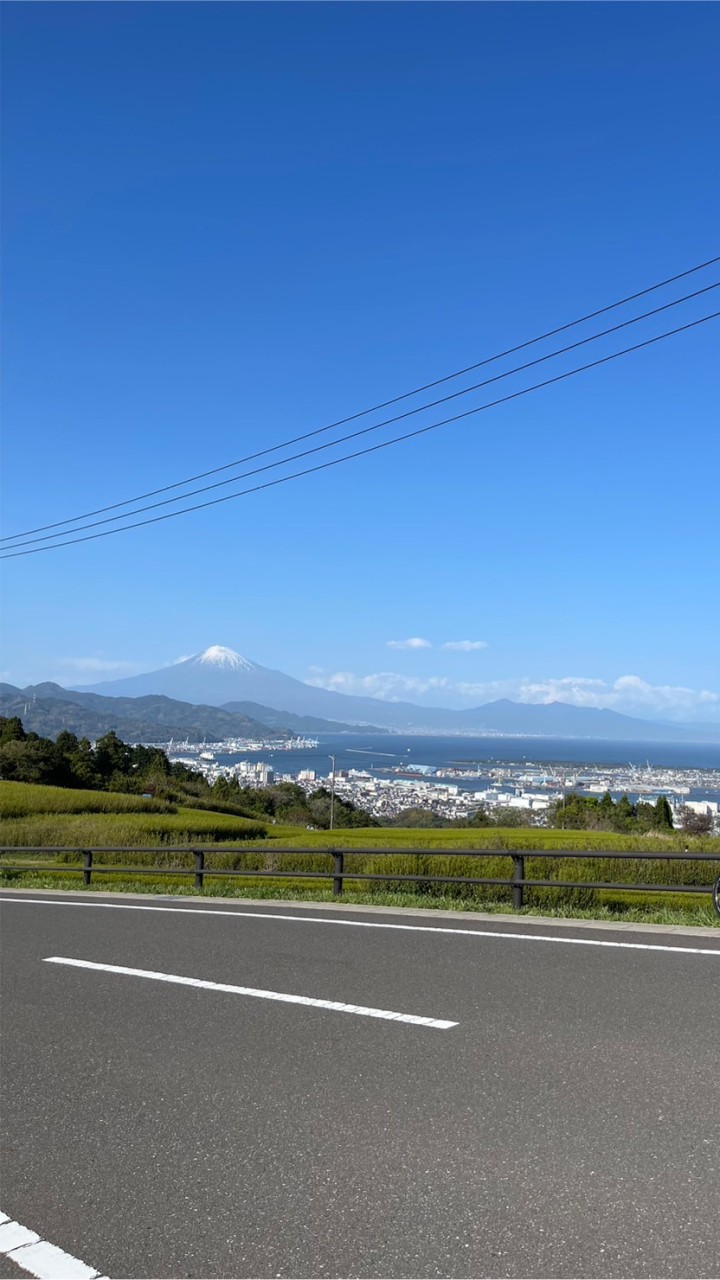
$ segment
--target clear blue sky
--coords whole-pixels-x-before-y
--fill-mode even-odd
[[[592,310],[717,253],[720,7],[710,4],[39,4],[4,5],[5,49],[5,533],[62,519],[216,466],[363,408]],[[465,706],[497,696],[564,697],[641,713],[707,721],[720,718],[717,321],[611,365],[378,455],[175,521],[5,564],[2,678],[20,684],[52,677],[70,685],[153,668],[217,642],[266,664],[344,688]],[[615,340],[616,348],[720,307],[717,292]],[[440,646],[467,639],[487,646],[461,651]],[[691,279],[688,289],[720,278],[717,270]],[[413,637],[428,646],[387,647]]]

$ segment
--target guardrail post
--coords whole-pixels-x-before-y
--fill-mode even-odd
[[[338,897],[342,895],[343,887],[344,853],[338,849],[333,851],[334,861],[333,884],[333,897]]]
[[[194,850],[195,868],[195,889],[202,890],[204,882],[204,866],[205,854],[203,850]]]
[[[524,856],[519,854],[513,854],[513,888],[512,893],[513,907],[517,909],[522,908],[524,895],[524,886],[522,882],[525,876],[525,863]]]
[[[716,914],[720,917],[720,876],[716,881],[713,888],[713,905]]]
[[[85,886],[89,886],[91,882],[91,878],[93,861],[93,854],[92,850],[83,850],[83,883]]]

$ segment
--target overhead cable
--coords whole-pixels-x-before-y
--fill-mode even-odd
[[[176,496],[158,501],[125,513],[110,516],[55,533],[46,533],[40,536],[16,542],[3,550],[9,550],[66,537],[70,533],[74,533],[120,521],[128,520],[133,516],[157,509],[279,467],[359,438],[392,424],[437,407],[543,363],[612,334],[720,287],[720,282],[715,282],[703,288],[561,348],[468,387],[379,422],[246,472],[223,479]]]
[[[539,389],[561,382],[580,373],[599,367],[621,357],[650,346],[665,339],[690,330],[719,317],[720,310],[616,352],[548,379],[448,418],[354,452],[237,492],[130,524],[62,542],[19,551],[9,550],[0,559],[4,560],[32,555],[107,537],[133,529],[165,521],[185,514],[217,505],[301,478],[385,449],[391,446],[428,433],[442,427],[519,398]]]
[[[58,521],[0,538],[0,543],[13,541],[90,518],[161,494],[269,455],[377,412],[530,347],[687,277],[719,262],[720,256],[716,256],[603,307],[461,369],[339,420],[230,462],[125,500]],[[190,494],[179,496],[181,501]]]

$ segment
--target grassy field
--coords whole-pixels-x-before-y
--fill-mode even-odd
[[[4,821],[8,819],[24,819],[43,814],[102,814],[151,813],[175,813],[176,807],[165,801],[135,795],[89,790],[81,790],[17,782],[1,781],[0,786],[0,818]]]
[[[720,837],[688,837],[679,831],[641,835],[619,835],[614,833],[540,828],[448,828],[444,829],[406,828],[380,828],[327,831],[311,831],[279,826],[268,827],[268,837],[282,843],[284,847],[323,848],[327,847],[402,849],[411,844],[414,849],[430,850],[441,848],[511,850],[563,850],[574,851],[611,849],[617,851],[657,852],[659,856],[683,851],[688,847],[697,852],[720,853]]]
[[[720,853],[720,839],[709,837],[690,839],[678,833],[643,836],[537,829],[362,829],[316,832],[172,806],[134,796],[75,791],[16,783],[0,783],[0,810],[3,844],[15,847],[0,860],[0,883],[14,887],[81,888],[80,877],[58,872],[81,864],[76,850],[86,847],[128,846],[123,854],[95,853],[92,889],[194,894],[191,877],[144,874],[102,875],[102,866],[192,868],[192,855],[174,851],[173,845],[231,845],[230,851],[207,851],[206,866],[220,870],[321,872],[323,878],[288,880],[265,876],[207,878],[204,895],[323,901],[331,899],[330,848],[346,849],[345,872],[368,872],[383,877],[373,882],[345,881],[346,901],[460,910],[511,911],[511,892],[504,886],[451,885],[426,880],[421,885],[400,881],[401,874],[509,878],[512,863],[502,852],[521,848],[535,855],[526,857],[525,876],[538,879],[609,881],[647,884],[647,891],[536,888],[528,891],[525,912],[672,923],[720,924],[713,912],[709,894],[661,894],[653,885],[707,886],[720,872],[720,863],[667,861],[690,845],[693,852]],[[592,855],[604,851],[657,852],[657,861],[593,859]],[[24,846],[64,846],[68,851],[53,857],[22,852]],[[552,859],[541,856],[547,850],[588,851],[583,859]],[[433,850],[493,852],[483,859]],[[359,848],[392,850],[391,854],[352,853]],[[10,863],[24,867],[20,872],[2,872],[2,865]],[[142,847],[162,846],[162,852],[144,854]],[[278,848],[297,850],[293,855],[281,855]]]
[[[256,821],[224,814],[179,807],[160,801],[127,794],[79,790],[12,782],[0,782],[1,844],[13,846],[70,846],[79,847],[109,845],[169,845],[243,841],[264,838],[266,826]]]

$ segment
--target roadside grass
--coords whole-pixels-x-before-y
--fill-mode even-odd
[[[512,873],[508,853],[490,851],[481,860],[471,854],[446,854],[400,848],[393,853],[353,853],[352,846],[345,850],[344,875],[361,874],[377,877],[367,882],[346,881],[346,889],[358,883],[369,897],[388,892],[418,892],[425,900],[440,896],[487,902],[507,899],[508,887],[502,884],[450,884],[430,877],[459,877],[507,880]],[[546,858],[539,852],[525,856],[525,876],[530,879],[559,881],[568,883],[531,889],[535,903],[551,906],[560,903],[586,907],[595,902],[597,893],[612,891],[584,888],[579,882],[646,884],[650,893],[655,885],[707,886],[715,878],[714,871],[720,864],[676,859],[671,852],[655,860],[600,858]],[[305,872],[330,874],[332,867],[330,852],[317,848],[311,852],[276,853],[272,841],[255,842],[252,824],[246,824],[247,838],[240,842],[235,835],[231,848],[216,848],[205,842],[207,871],[231,870],[251,872]],[[156,841],[162,848],[145,852],[141,846],[116,852],[87,838],[87,847],[95,847],[93,867],[111,866],[175,868],[189,870],[194,866],[193,854],[175,849],[173,840],[158,838],[158,824],[178,823],[181,834],[199,844],[195,820],[182,814],[154,819]],[[63,850],[54,855],[24,853],[20,844],[1,857],[0,865],[18,865],[18,859],[44,859],[44,866],[80,866],[81,841],[62,839]],[[142,843],[132,831],[134,815],[123,821],[123,831],[129,828],[128,844]],[[415,888],[400,876],[427,877]],[[65,815],[58,819],[65,829]],[[40,839],[32,844],[51,843]]]
[[[364,872],[380,877],[370,882],[346,880],[343,900],[365,904],[505,912],[512,911],[510,889],[502,885],[452,885],[427,879],[418,885],[398,879],[402,875],[510,878],[509,851],[526,850],[525,877],[570,882],[569,886],[529,888],[523,913],[666,923],[718,924],[708,894],[662,894],[654,885],[708,886],[720,872],[720,863],[675,860],[673,855],[685,851],[720,854],[719,837],[689,838],[680,832],[625,836],[610,833],[524,828],[409,829],[382,828],[315,831],[167,804],[126,794],[84,791],[6,782],[0,784],[1,842],[11,850],[0,858],[0,886],[81,889],[81,878],[48,869],[81,865],[78,849],[95,848],[92,890],[194,895],[193,880],[187,876],[133,874],[131,867],[193,868],[193,854],[179,853],[175,845],[201,845],[206,849],[206,868],[252,872],[305,871],[326,873],[320,879],[276,879],[273,875],[207,878],[204,896],[312,901],[331,901],[331,849],[345,850],[345,873]],[[582,880],[647,885],[646,892],[574,887]],[[603,851],[656,853],[653,861],[592,858]],[[548,850],[589,853],[585,858],[542,858]],[[33,846],[61,847],[62,852],[52,857],[24,851]],[[102,876],[102,866],[126,865],[129,872]],[[481,863],[465,850],[487,851]],[[21,871],[3,871],[3,864],[21,866]],[[112,846],[127,846],[121,853],[111,853]],[[373,856],[373,848],[393,851]],[[160,845],[158,853],[142,851]]]
[[[84,887],[79,876],[48,872],[39,859],[32,865],[28,857],[27,869],[20,872],[0,872],[0,887],[19,889],[57,889],[88,893],[118,892],[177,897],[317,903],[343,903],[458,912],[479,912],[493,914],[625,922],[720,927],[720,920],[714,913],[709,894],[674,894],[597,891],[594,904],[583,906],[566,901],[535,903],[533,890],[527,891],[528,903],[518,911],[513,906],[507,889],[504,900],[483,898],[480,894],[457,896],[439,893],[431,897],[408,888],[401,891],[379,888],[369,893],[352,882],[346,885],[341,899],[332,898],[332,879],[287,880],[270,877],[213,878],[201,892],[194,888],[192,878],[168,875],[162,877],[109,875],[93,872],[92,886]]]

